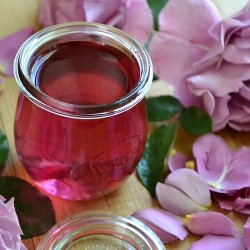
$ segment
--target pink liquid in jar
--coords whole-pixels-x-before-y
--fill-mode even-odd
[[[83,200],[96,198],[104,195],[118,188],[134,171],[143,153],[147,135],[147,120],[144,96],[152,80],[152,70],[147,52],[139,45],[125,34],[108,26],[96,24],[80,23],[71,23],[50,27],[36,34],[22,46],[17,54],[14,65],[15,75],[20,90],[16,111],[14,128],[16,149],[19,157],[25,168],[36,184],[50,194],[72,200]]]
[[[52,108],[58,109],[57,103],[48,110],[40,106],[21,92],[18,99],[14,128],[16,148],[21,161],[29,174],[40,187],[49,193],[66,199],[81,200],[96,198],[104,195],[118,188],[125,179],[133,173],[139,161],[144,149],[147,132],[147,120],[144,99],[140,100],[136,105],[118,114],[95,118],[94,114],[90,119],[75,115],[71,117],[57,114]],[[50,106],[54,98],[62,104],[59,109],[68,111],[68,106],[72,107],[72,114],[77,113],[74,107],[84,110],[96,112],[99,106],[101,111],[103,107],[110,107],[132,91],[137,86],[140,75],[140,68],[137,61],[132,54],[106,44],[89,41],[69,41],[52,46],[44,48],[42,52],[35,55],[33,59],[38,66],[32,71],[35,89],[51,99]],[[46,97],[39,101],[46,103]]]

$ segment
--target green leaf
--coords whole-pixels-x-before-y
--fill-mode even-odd
[[[162,9],[166,4],[169,1],[167,0],[147,0],[148,4],[151,9],[154,20],[154,28],[157,32],[159,30],[158,19],[159,14]]]
[[[212,121],[210,117],[207,113],[203,111],[200,108],[192,106],[194,107],[184,108],[183,108],[180,113],[179,120],[182,127],[189,133],[199,135],[211,132],[212,128]]]
[[[148,190],[152,196],[155,196],[155,189],[157,182],[162,181],[163,175],[165,169],[164,162],[169,150],[173,143],[175,139],[176,135],[176,124],[171,125],[164,125],[156,129],[150,136],[147,141],[142,159],[140,161],[137,168],[137,173],[140,179],[143,184]]]
[[[171,96],[159,96],[157,97],[153,97],[149,98],[146,100],[148,116],[149,121],[162,121],[167,120],[171,118],[179,112],[182,108],[182,106],[180,102],[175,98]]]
[[[6,135],[4,135],[0,130],[0,173],[3,168],[8,157],[9,151],[9,146],[8,141]]]
[[[6,176],[4,177],[0,177],[0,194],[8,200],[12,197],[16,198],[15,199],[15,207],[17,215],[19,219],[20,225],[24,233],[23,238],[27,238],[35,236],[42,234],[46,232],[56,223],[54,210],[50,200],[48,197],[43,195],[38,189],[31,185],[27,182],[21,179],[11,176]]]

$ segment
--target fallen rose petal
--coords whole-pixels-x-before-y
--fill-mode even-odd
[[[171,186],[165,184],[159,183],[158,183],[156,187],[156,192],[158,200],[162,207],[166,210],[172,213],[177,215],[184,216],[188,214],[196,212],[205,211],[208,209],[197,204],[190,198],[182,192],[179,190]]]
[[[159,18],[159,22],[160,30],[165,32],[174,34],[179,36],[193,43],[201,44],[205,45],[209,45],[213,42],[213,38],[209,37],[208,33],[209,27],[219,21],[220,21],[220,17],[218,12],[216,8],[210,1],[204,0],[195,1],[193,0],[170,0],[163,9],[160,13]],[[206,11],[206,15],[204,15],[204,10]],[[189,14],[193,12],[195,14]]]
[[[250,217],[248,217],[248,218],[245,224],[244,223],[243,232],[243,243],[246,249],[246,250],[250,250]]]
[[[181,240],[183,240],[188,234],[188,233],[183,226],[183,223],[181,219],[174,215],[165,211],[157,209],[150,208],[146,208],[146,209],[139,210],[132,214],[132,216],[142,221],[152,229],[160,238],[163,242],[163,243],[167,243],[172,241],[176,239],[177,238]]]
[[[211,199],[209,189],[209,187],[205,180],[196,172],[195,171],[190,169],[183,168],[175,171],[169,174],[167,178],[165,180],[165,184],[172,186],[181,191],[194,201],[196,203],[203,207],[209,207],[211,204]]]
[[[199,235],[204,235],[208,234],[213,235],[236,236],[238,235],[238,231],[234,222],[226,216],[224,214],[216,212],[210,211],[206,212],[200,212],[191,214],[186,216],[185,220],[184,220],[186,228],[192,233]]]
[[[22,234],[22,230],[21,230],[17,216],[15,211],[14,202],[14,198],[11,198],[7,203],[5,199],[5,198],[0,195],[0,249],[7,250],[26,250],[25,246],[22,244],[20,235]]]
[[[228,192],[245,188],[250,186],[250,148],[244,147],[237,150],[233,150],[229,148],[225,142],[219,137],[211,134],[200,137],[196,140],[193,146],[193,152],[197,162],[197,169],[199,173],[208,183],[214,191],[221,192]]]
[[[230,170],[230,165],[232,158],[232,151],[227,145],[221,137],[212,134],[208,134],[198,138],[193,145],[193,153],[197,163],[197,170],[200,175],[214,188],[218,191],[223,191],[222,183],[224,180],[227,174]]]
[[[21,30],[11,35],[0,40],[0,75],[1,73],[8,76],[13,76],[13,64],[15,56],[19,48],[25,40],[29,37],[34,33],[34,29],[29,27]]]
[[[236,238],[231,236],[220,236],[210,235],[206,235],[197,241],[192,244],[189,250],[245,250],[245,249],[240,238]]]
[[[226,190],[238,190],[244,188],[250,187],[250,163],[249,165],[250,159],[250,147],[248,147],[242,146],[242,147],[235,151],[233,153],[232,160],[231,158],[230,170],[226,176],[224,184],[223,183],[223,188]]]
[[[188,156],[178,152],[174,153],[169,159],[168,162],[168,166],[171,172],[175,171],[176,170],[181,169],[186,167],[186,163],[190,158]]]
[[[222,209],[225,209],[231,211],[233,210],[243,214],[247,214],[250,215],[250,188],[247,188],[231,193],[224,194],[220,193],[214,193],[213,196],[217,201]]]

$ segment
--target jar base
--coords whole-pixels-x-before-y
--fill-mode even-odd
[[[34,181],[36,185],[44,191],[51,195],[62,198],[63,199],[74,201],[80,201],[96,199],[104,196],[116,190],[121,186],[124,181],[114,184],[108,187],[98,189],[98,191],[94,186],[95,191],[88,190],[81,185],[75,185],[73,186],[66,182],[62,180],[45,180],[47,181],[40,182]]]

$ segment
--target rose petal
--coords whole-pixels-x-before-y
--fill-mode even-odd
[[[208,134],[198,138],[193,145],[193,153],[197,163],[197,169],[199,174],[211,185],[218,191],[222,189],[221,183],[223,182],[229,170],[232,157],[232,151],[222,139],[218,136],[212,134]]]
[[[207,113],[211,116],[213,114],[215,107],[215,98],[210,91],[204,91],[203,95],[202,96],[204,108]]]
[[[239,90],[243,85],[243,84],[242,80],[235,77],[232,78],[227,76],[227,71],[225,68],[225,75],[222,68],[218,69],[214,67],[205,71],[205,72],[188,78],[189,86],[189,90],[196,95],[201,96],[204,92],[209,91],[214,95],[218,97],[222,97],[232,92],[238,92]]]
[[[60,23],[76,21],[86,21],[85,16],[83,8],[83,4],[84,0],[61,0],[57,1],[53,0],[43,0],[41,6],[39,10],[39,21],[42,26],[45,27]]]
[[[22,250],[26,250],[25,246],[22,244],[20,234],[22,234],[22,231],[19,224],[17,216],[15,212],[14,202],[14,198],[12,198],[7,202],[5,204],[5,200],[4,197],[0,196],[0,249]]]
[[[248,217],[248,219],[243,228],[243,243],[246,249],[249,250],[250,248],[250,217]]]
[[[9,211],[9,215],[15,222],[18,225],[19,229],[18,234],[22,234],[23,233],[21,229],[19,224],[19,220],[16,213],[15,208],[14,202],[14,198],[11,198],[6,204],[7,207]]]
[[[225,77],[232,78],[238,80],[246,81],[250,79],[249,65],[241,65],[224,62],[223,62],[219,70],[221,74]],[[244,86],[243,84],[242,86]]]
[[[231,127],[231,128],[236,130],[239,131],[250,131],[250,123],[245,123],[241,124],[243,123],[239,123],[231,121],[227,124]]]
[[[200,240],[199,240],[192,244],[190,250],[245,250],[245,249],[242,243],[241,239],[230,236],[220,236],[210,235],[206,235]]]
[[[239,191],[233,192],[235,193],[221,194],[214,194],[214,197],[217,201],[222,209],[225,209],[230,211],[234,210],[240,213],[245,214],[250,214],[250,188],[246,188]]]
[[[22,234],[22,232],[20,228],[19,223],[16,222],[15,219],[5,216],[1,216],[0,214],[1,228],[1,230],[9,232],[12,234],[20,234],[18,235]]]
[[[148,5],[146,0],[139,0],[135,1],[131,1],[125,12],[125,23],[122,29],[136,39],[142,44],[146,43],[150,35],[153,30],[153,17],[150,9]],[[140,13],[139,15],[137,14]]]
[[[249,38],[250,36],[250,27],[248,28],[244,28],[246,29],[241,30],[240,35],[242,38]]]
[[[234,101],[232,101],[230,106],[230,121],[238,123],[241,123],[250,122],[250,117],[248,112],[242,107],[241,107],[234,105]]]
[[[238,49],[250,49],[250,38],[243,38],[237,37],[239,38],[235,38],[233,42]]]
[[[194,201],[196,203],[201,206],[205,207],[209,207],[211,204],[211,199],[208,184],[202,178],[198,173],[193,170],[184,168],[175,171],[169,174],[165,181],[165,184],[169,185],[176,188],[181,191]]]
[[[232,96],[232,101],[229,103],[231,104],[237,108],[239,108],[243,110],[247,115],[248,119],[245,119],[244,122],[249,121],[250,121],[250,98],[249,100],[243,97],[243,96],[239,94],[235,94],[233,95]]]
[[[245,2],[246,1],[240,0],[243,1],[244,7],[245,8],[240,9],[242,10],[238,12],[234,17],[236,19],[238,19],[244,22],[247,21],[249,21],[250,15],[250,5],[249,1]]]
[[[196,0],[170,0],[166,5],[161,12],[159,16],[159,22],[160,30],[166,33],[171,33],[183,38],[184,39],[191,42],[210,46],[214,39],[208,35],[208,30],[211,25],[220,21],[219,13],[215,7],[210,1],[204,0],[194,1]],[[193,15],[189,13],[196,13]],[[206,15],[203,15],[205,11]]]
[[[153,37],[149,47],[149,51],[151,58],[153,62],[154,68],[155,73],[166,82],[174,83],[178,82],[182,74],[189,69],[196,60],[200,59],[204,52],[203,50],[185,40],[171,35],[167,35],[162,32],[157,32]]]
[[[84,0],[82,4],[85,11],[86,19],[89,22],[94,22],[105,23],[109,22],[110,18],[117,14],[121,5],[121,0]]]
[[[183,240],[188,234],[188,233],[183,226],[183,223],[181,219],[174,215],[165,211],[156,209],[148,208],[146,209],[139,210],[132,214],[132,216],[140,220],[141,220],[153,230],[157,235],[161,236],[161,240],[165,243],[171,242],[177,238],[181,240]]]
[[[250,155],[250,148],[243,147],[236,151],[231,151],[222,139],[214,135],[206,135],[199,138],[194,144],[193,149],[194,155],[197,161],[197,167],[198,171],[216,191],[222,192],[226,192],[234,190],[238,190],[250,186],[250,173],[249,169]]]
[[[228,104],[231,98],[231,96],[229,95],[227,95],[223,97],[215,97],[215,106],[212,114],[213,126],[213,130],[216,131],[217,131],[225,127],[229,121],[231,117],[230,111],[228,106],[230,105]]]
[[[232,211],[233,209],[233,203],[235,199],[235,194],[229,195],[231,194],[218,193],[214,193],[213,196],[218,203],[221,208],[227,210]]]
[[[208,212],[200,212],[189,215],[186,216],[185,221],[185,225],[189,231],[195,234],[200,235],[210,234],[211,235],[222,235],[235,236],[239,233],[234,222],[226,216],[224,214],[216,212],[210,211]]]
[[[169,158],[168,163],[169,168],[171,172],[175,171],[176,170],[181,169],[186,167],[186,163],[190,158],[187,156],[181,153],[177,152],[175,153],[174,154],[174,155]]]
[[[249,87],[245,85],[243,85],[239,92],[240,95],[248,100],[250,100],[250,84]]]
[[[237,46],[233,44],[229,44],[226,49],[224,53],[224,59],[229,62],[237,64],[249,64],[250,62],[250,49],[241,49],[237,47]]]
[[[179,83],[174,85],[174,96],[181,101],[182,105],[186,107],[194,106],[201,107],[202,109],[203,105],[202,98],[191,93],[189,89],[188,88],[188,83],[185,78],[187,77],[183,76]]]
[[[7,232],[3,231],[0,228],[0,236],[1,234],[0,241],[0,249],[7,250],[12,250],[12,249],[14,250],[14,242],[13,242],[11,234]]]
[[[250,159],[250,148],[246,147],[241,147],[241,148],[234,152],[233,155],[231,162],[230,170],[227,175],[223,184],[223,188],[226,190],[238,190],[243,188],[250,187],[250,163],[249,165]]]
[[[156,187],[156,192],[158,200],[162,207],[168,211],[177,215],[183,216],[194,212],[204,211],[207,209],[197,204],[191,199],[182,192],[175,188],[166,184],[158,183]]]
[[[13,64],[15,56],[19,48],[26,39],[33,34],[34,30],[33,28],[25,28],[11,35],[0,40],[0,49],[1,47],[0,54],[0,73],[2,73],[8,76],[13,76]]]

